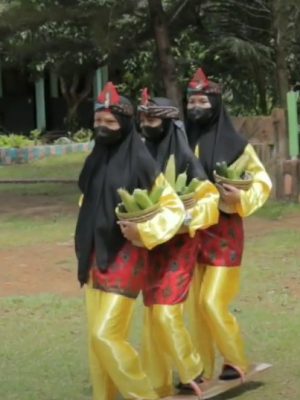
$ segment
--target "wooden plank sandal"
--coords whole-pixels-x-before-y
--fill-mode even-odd
[[[267,363],[258,363],[251,365],[247,373],[244,373],[238,369],[234,366],[240,374],[240,376],[238,379],[226,380],[222,380],[218,379],[208,382],[206,388],[201,388],[197,383],[193,382],[191,385],[195,392],[195,394],[187,395],[179,394],[163,399],[166,400],[203,400],[210,399],[228,391],[238,387],[252,380],[256,375],[264,372],[272,367],[272,365]]]
[[[200,383],[193,381],[188,384],[191,387],[191,393],[185,393],[187,394],[181,393],[162,399],[165,400],[201,400],[205,398],[205,394],[207,389],[211,388],[211,381],[205,381],[204,379],[204,382]],[[192,392],[193,390],[194,392],[193,394]]]
[[[221,394],[228,391],[238,387],[252,380],[256,375],[265,371],[271,368],[272,366],[271,364],[263,363],[256,364],[252,364],[249,369],[247,373],[242,372],[241,370],[234,366],[233,367],[240,373],[240,377],[238,379],[226,380],[217,379],[208,390],[204,392],[202,399],[204,400],[212,398]]]

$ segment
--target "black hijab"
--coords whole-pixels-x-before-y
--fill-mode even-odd
[[[87,282],[89,273],[91,252],[95,250],[97,265],[100,270],[106,271],[115,258],[120,249],[126,241],[121,232],[116,220],[115,209],[120,200],[116,189],[122,187],[131,192],[134,188],[151,189],[159,172],[156,164],[146,148],[137,132],[135,131],[132,117],[118,114],[114,114],[120,123],[122,132],[122,136],[119,142],[113,145],[104,145],[96,143],[93,150],[86,160],[79,178],[79,187],[84,196],[77,223],[75,237],[75,247],[78,260],[78,279],[81,285]]]
[[[210,94],[203,92],[202,94],[207,95],[212,107],[213,113],[210,120],[204,125],[200,125],[200,123],[196,121],[194,122],[188,119],[186,125],[188,140],[193,151],[195,151],[196,146],[199,145],[200,160],[210,180],[214,182],[213,173],[217,162],[225,161],[229,166],[243,153],[245,148],[248,143],[246,139],[237,133],[225,108],[222,101],[221,94],[215,93],[210,93]]]
[[[188,183],[195,177],[203,180],[208,179],[203,168],[193,153],[189,146],[183,124],[181,121],[172,119],[167,117],[168,118],[163,118],[163,134],[161,140],[152,141],[148,139],[145,140],[145,144],[153,157],[156,161],[161,171],[165,171],[166,166],[169,159],[170,155],[174,154],[176,163],[176,176],[181,173],[187,172],[188,178]],[[168,98],[165,98],[160,97],[151,99],[152,102],[157,108],[159,115],[163,115],[163,108],[168,109],[174,106]],[[154,117],[153,113],[150,114]]]

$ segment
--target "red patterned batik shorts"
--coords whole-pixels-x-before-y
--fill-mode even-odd
[[[187,234],[179,234],[166,243],[159,246],[149,252],[149,263],[146,284],[144,291],[144,305],[149,306],[156,304],[167,305],[173,305],[183,302],[187,297],[197,258],[199,242],[197,238],[193,239]]]
[[[95,255],[92,259],[91,273],[93,288],[102,290],[107,292],[111,292],[123,295],[130,298],[136,298],[140,292],[144,288],[147,269],[148,252],[146,249],[137,247],[128,242],[127,241],[118,253],[113,263],[109,266],[107,271],[100,271],[96,265]]]
[[[198,231],[199,245],[199,249],[198,260],[199,264],[214,266],[239,266],[241,265],[244,242],[244,234],[242,218],[237,214],[230,214],[220,213],[220,216],[218,224],[214,225],[207,229],[202,231]]]

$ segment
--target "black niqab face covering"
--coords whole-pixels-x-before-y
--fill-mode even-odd
[[[122,138],[122,131],[121,129],[115,130],[109,129],[108,127],[104,126],[98,126],[93,128],[93,137],[95,141],[99,144],[106,145],[113,145],[119,142]]]
[[[212,108],[204,108],[197,106],[192,108],[191,108],[187,110],[188,119],[189,119],[193,122],[197,122],[200,124],[205,124],[209,123],[212,119],[214,115]]]
[[[205,126],[206,128],[215,124],[219,117],[220,112],[222,105],[221,96],[215,94],[213,95],[206,95],[208,98],[210,104],[209,108],[205,107],[201,107],[200,105],[189,106],[187,110],[187,118],[190,123],[194,124],[198,124],[201,130]]]
[[[86,160],[80,175],[78,184],[81,191],[84,196],[77,223],[75,237],[75,246],[78,263],[78,279],[82,285],[88,281],[92,253],[95,253],[97,266],[100,270],[105,272],[109,267],[126,241],[121,232],[116,220],[115,209],[120,201],[117,189],[121,187],[126,189],[130,192],[137,188],[150,190],[159,174],[159,170],[155,162],[147,150],[140,137],[135,130],[132,117],[118,114],[114,114],[120,123],[122,135],[120,140],[112,146],[108,146],[96,141],[94,148]]]
[[[142,136],[148,140],[151,141],[156,142],[161,140],[164,135],[164,133],[163,124],[158,125],[160,126],[154,127],[147,125],[142,126],[141,131]]]
[[[212,115],[207,119],[205,123],[200,119],[194,120],[188,116],[191,109],[187,111],[187,121],[186,125],[188,140],[193,152],[198,145],[199,149],[200,155],[200,160],[207,174],[211,181],[214,181],[213,172],[215,169],[216,163],[224,161],[229,165],[233,163],[243,152],[248,142],[246,139],[237,133],[232,123],[222,102],[221,94],[208,94],[202,93],[208,96],[211,106]]]

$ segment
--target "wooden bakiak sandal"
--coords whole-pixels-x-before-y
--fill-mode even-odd
[[[251,365],[247,373],[242,373],[239,369],[234,366],[233,367],[240,373],[240,377],[236,379],[226,380],[216,379],[206,382],[205,381],[205,386],[192,382],[191,385],[194,390],[195,394],[187,395],[189,394],[180,394],[167,397],[162,400],[203,400],[210,399],[228,391],[238,387],[250,381],[258,375],[266,371],[272,367],[272,365],[267,363],[258,363]]]

